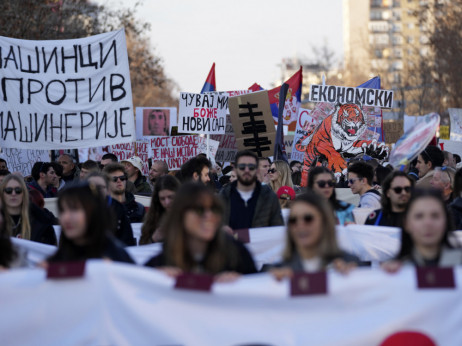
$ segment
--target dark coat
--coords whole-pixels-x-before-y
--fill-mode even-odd
[[[236,251],[237,255],[237,262],[233,265],[233,259],[229,258],[226,259],[224,267],[219,272],[236,272],[242,274],[251,274],[257,272],[252,256],[244,245],[227,234],[226,236],[227,247],[234,247]],[[151,267],[161,267],[167,265],[164,250],[161,253],[151,258],[145,265]],[[207,260],[207,253],[202,261],[197,263],[198,270],[201,271],[203,266],[201,265]]]
[[[403,219],[404,213],[397,213],[393,212],[385,213],[381,208],[372,212],[368,217],[365,223],[367,225],[385,226],[390,227],[397,227],[402,228]]]
[[[454,225],[456,230],[462,230],[462,197],[458,197],[449,205],[449,209],[451,210],[454,221]]]
[[[51,245],[57,245],[56,235],[54,231],[53,225],[57,224],[57,220],[52,213],[47,210],[44,210],[40,208],[33,203],[29,203],[29,212],[31,231],[31,240],[33,241]]]
[[[145,210],[144,206],[140,203],[136,202],[135,199],[134,195],[132,193],[126,192],[125,195],[126,200],[123,204],[124,207],[129,220],[130,220],[130,223],[138,223],[143,221]]]
[[[137,179],[136,179],[134,183],[135,187],[135,194],[148,195],[150,196],[152,193],[152,189],[148,182],[147,181],[146,177],[140,174],[139,174]]]
[[[263,185],[257,181],[254,192],[258,193],[255,209],[251,224],[246,228],[251,228],[275,226],[285,225],[282,217],[280,205],[276,194],[271,189],[268,185]],[[231,192],[237,192],[237,181],[225,186],[220,193],[220,196],[224,202],[225,206],[224,215],[223,219],[225,224],[229,225],[230,223],[231,208],[236,206],[231,206]]]
[[[116,220],[115,237],[127,246],[131,246],[136,245],[136,240],[133,235],[133,230],[131,226],[130,221],[128,217],[125,209],[123,205],[119,202],[109,196],[108,197],[108,204],[112,211]]]

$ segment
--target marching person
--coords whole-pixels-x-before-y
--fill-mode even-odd
[[[381,198],[381,193],[371,187],[374,172],[373,167],[368,164],[364,162],[356,162],[348,167],[348,184],[353,194],[360,194],[360,200],[358,208],[368,208],[376,210],[381,208],[380,200]]]
[[[33,167],[31,173],[34,180],[28,185],[29,189],[34,189],[38,191],[45,198],[56,197],[57,193],[57,189],[55,187],[58,181],[58,177],[56,173],[52,164],[48,162],[36,162]]]
[[[416,168],[418,171],[419,180],[416,183],[416,187],[423,188],[431,188],[431,180],[434,173],[435,167],[441,167],[444,161],[444,157],[443,153],[439,148],[435,146],[430,145],[418,155],[417,160]]]
[[[151,187],[147,181],[146,177],[142,174],[143,168],[143,163],[141,159],[137,156],[133,156],[126,160],[121,161],[122,164],[124,164],[125,170],[129,181],[135,185],[135,194],[147,194],[151,195],[152,191]]]
[[[79,180],[80,173],[79,169],[75,163],[74,159],[71,155],[67,154],[61,154],[63,155],[59,156],[57,162],[63,167],[63,171],[62,180],[66,183]]]

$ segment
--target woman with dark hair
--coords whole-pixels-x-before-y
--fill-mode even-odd
[[[462,230],[462,168],[457,170],[455,176],[454,175],[453,194],[454,200],[449,206],[453,216],[454,224],[456,230]]]
[[[356,206],[343,201],[337,200],[335,190],[336,180],[334,174],[327,167],[318,166],[310,169],[308,176],[308,187],[318,194],[326,198],[335,212],[337,220],[337,224],[344,225],[350,223],[354,223],[354,219],[353,210]]]
[[[448,237],[453,229],[452,219],[441,195],[440,191],[430,190],[415,190],[405,211],[404,218],[403,229],[401,239],[401,248],[396,260],[387,262],[383,266],[386,271],[393,272],[399,269],[402,263],[408,263],[419,267],[428,266],[453,266],[462,264],[462,249],[453,249],[449,242]]]
[[[107,207],[103,194],[93,187],[87,183],[73,185],[63,188],[60,192],[58,198],[59,221],[62,229],[59,246],[57,252],[49,258],[49,262],[68,261],[80,261],[94,258],[107,259],[122,262],[133,263],[133,261],[123,248],[120,242],[110,235],[110,231],[112,228],[112,215]]]
[[[56,245],[56,238],[53,226],[56,220],[54,216],[49,212],[45,212],[29,200],[29,194],[23,179],[17,175],[11,174],[5,177],[0,187],[0,194],[1,200],[5,213],[5,224],[7,232],[10,236],[38,242],[51,245]]]
[[[19,251],[14,246],[11,241],[7,230],[5,226],[5,216],[3,208],[0,208],[0,271],[12,268],[18,267],[22,267],[26,265],[25,254]]]
[[[255,266],[252,257],[243,244],[239,242],[223,231],[223,207],[218,197],[208,188],[204,184],[186,183],[178,190],[170,211],[166,214],[161,226],[161,230],[165,235],[162,253],[150,259],[145,265],[153,267],[162,267],[168,274],[177,275],[183,272],[202,272],[214,275],[226,272],[245,274],[256,272]]]
[[[145,217],[141,230],[141,235],[139,243],[141,245],[149,244],[155,242],[161,242],[165,237],[159,229],[160,222],[163,216],[170,208],[174,199],[176,192],[180,186],[179,180],[174,177],[169,175],[165,175],[157,178],[154,189],[149,210]]]
[[[307,193],[300,195],[294,200],[290,210],[288,221],[286,236],[286,243],[282,262],[274,266],[273,273],[278,278],[289,276],[298,271],[311,272],[321,271],[331,266],[341,271],[347,271],[355,266],[359,261],[356,257],[345,253],[340,250],[337,243],[336,236],[335,223],[332,217],[332,211],[327,200],[319,198],[319,195],[308,189]]]

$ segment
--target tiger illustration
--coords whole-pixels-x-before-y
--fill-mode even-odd
[[[380,159],[385,158],[388,154],[388,148],[382,143],[378,144],[376,140],[360,140],[361,135],[366,131],[367,125],[365,117],[360,106],[356,104],[337,104],[332,114],[326,117],[317,127],[314,131],[308,131],[305,136],[299,139],[296,144],[296,149],[305,153],[304,158],[304,168],[302,174],[302,183],[307,181],[307,170],[320,159],[327,159],[327,167],[337,175],[346,174],[347,165],[343,154],[347,153],[352,156],[363,153]]]

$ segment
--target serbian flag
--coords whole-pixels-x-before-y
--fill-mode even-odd
[[[296,127],[297,117],[299,108],[301,103],[302,87],[302,67],[290,78],[285,82],[289,87],[284,107],[283,118],[283,125],[289,125],[289,131],[295,131]],[[268,93],[273,118],[276,125],[278,122],[278,112],[279,96],[281,87],[279,87],[269,90]]]
[[[384,141],[383,130],[383,123],[382,110],[377,108],[377,112],[374,114],[369,114],[369,117],[373,117],[377,118],[375,122],[370,122],[371,125],[371,123],[375,123],[376,125],[380,124],[380,126],[367,127],[369,131],[374,132],[378,134],[378,138],[377,140],[378,142],[382,142]],[[373,78],[358,86],[358,88],[364,88],[381,89],[381,81],[380,77],[377,76]]]
[[[213,64],[208,75],[203,87],[201,91],[201,93],[216,91],[215,72],[215,63],[213,63]]]
[[[255,83],[253,85],[248,88],[248,90],[252,90],[250,91],[255,92],[259,91],[264,90],[263,87],[262,88],[259,84]]]

